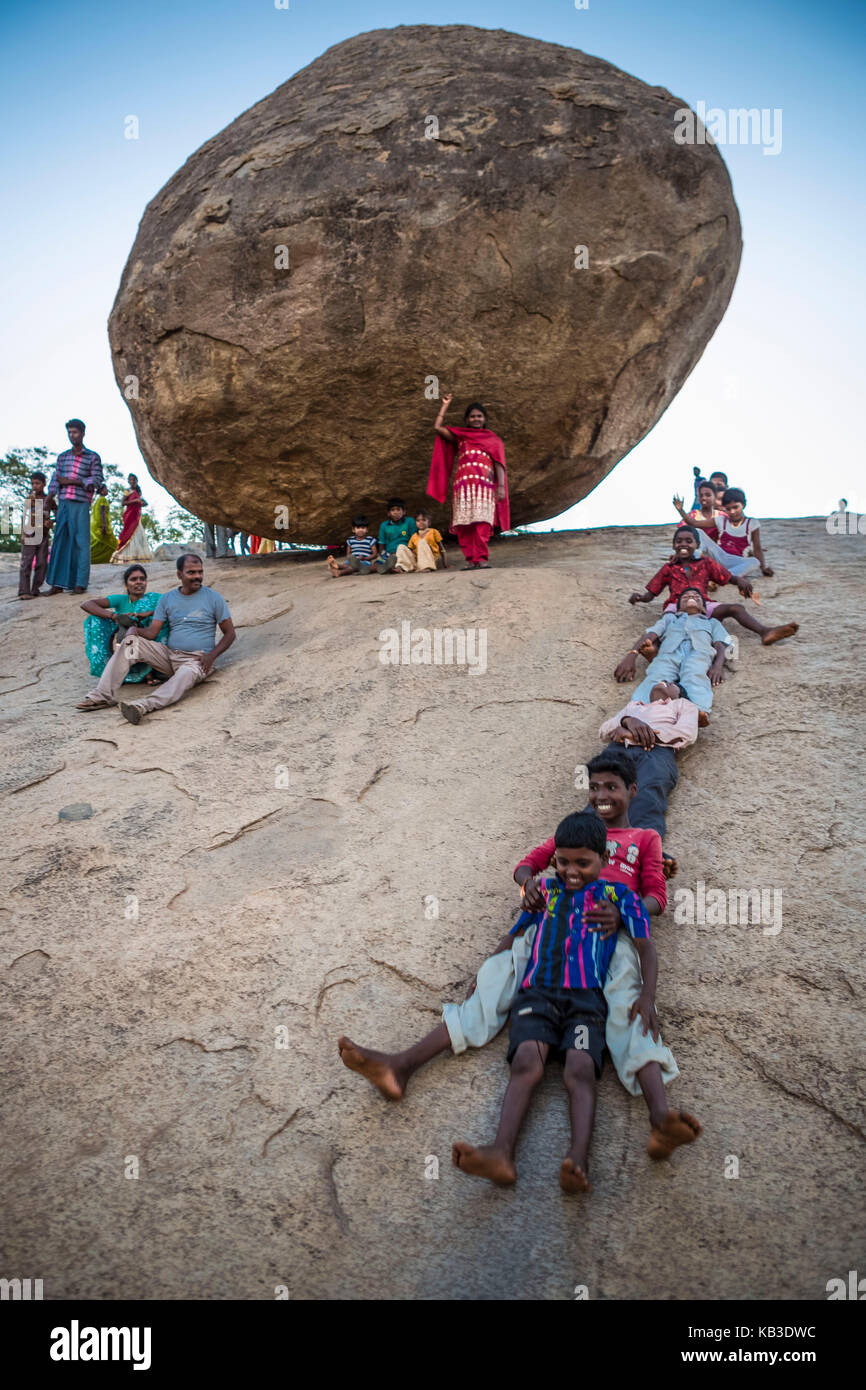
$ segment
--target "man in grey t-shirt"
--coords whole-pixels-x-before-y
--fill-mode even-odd
[[[160,596],[150,624],[129,631],[107,664],[97,685],[76,708],[84,711],[113,706],[131,665],[142,660],[170,678],[146,698],[120,704],[120,711],[131,724],[139,724],[144,714],[177,702],[194,686],[207,678],[217,658],[232,645],[236,637],[228,606],[220,594],[204,586],[202,560],[197,554],[183,554],[176,560],[180,587]],[[165,621],[169,626],[168,643],[153,641]],[[215,641],[218,627],[222,635],[219,642]]]

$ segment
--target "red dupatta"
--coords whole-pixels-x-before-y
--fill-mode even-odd
[[[452,433],[460,440],[472,441],[489,454],[501,471],[501,480],[504,496],[496,499],[495,523],[503,531],[510,529],[510,514],[504,444],[500,437],[486,428],[481,429],[462,426],[448,426]],[[426,493],[441,504],[445,503],[455,460],[455,447],[438,433],[435,440]],[[498,492],[500,478],[496,469],[496,491]]]
[[[121,535],[118,539],[117,547],[118,551],[131,539],[139,525],[142,511],[142,494],[140,488],[129,489],[127,502],[123,511]]]

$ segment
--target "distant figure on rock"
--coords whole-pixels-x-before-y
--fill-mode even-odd
[[[37,471],[30,476],[31,490],[25,501],[22,516],[22,538],[18,593],[19,600],[27,600],[42,596],[41,585],[45,577],[49,558],[50,530],[56,506],[55,498],[47,496],[45,491],[47,480],[43,472]]]
[[[103,484],[104,480],[100,455],[82,446],[86,426],[82,420],[74,418],[66,422],[67,433],[72,447],[58,455],[48,488],[48,497],[58,497],[59,505],[47,573],[48,591],[52,596],[64,590],[79,593],[85,592],[89,581],[90,567],[90,506],[93,495]]]
[[[454,470],[455,448],[457,457],[451,496],[452,506],[451,531],[455,533],[466,561],[464,569],[489,568],[488,543],[495,523],[502,530],[509,529],[510,519],[504,444],[500,437],[487,428],[487,413],[483,405],[475,401],[466,408],[463,427],[445,427],[444,418],[453,397],[449,392],[443,397],[434,427],[436,436],[426,493],[441,504],[447,499],[449,481]]]
[[[380,525],[377,542],[379,552],[373,569],[381,573],[391,573],[398,567],[397,563],[398,551],[401,547],[407,547],[416,530],[415,520],[407,516],[405,503],[402,498],[392,497],[388,503],[388,515]]]
[[[108,488],[104,483],[98,490],[92,507],[90,535],[91,564],[109,563],[118,545],[118,541],[113,532],[108,497]]]
[[[440,532],[431,526],[431,518],[425,510],[418,510],[415,518],[416,530],[410,537],[407,545],[397,545],[396,568],[404,572],[434,572],[438,567],[447,568],[444,542]]]
[[[131,472],[128,476],[128,488],[122,499],[124,509],[122,519],[122,528],[117,548],[111,558],[111,564],[126,565],[134,561],[152,561],[154,557],[141,522],[142,510],[148,506],[142,495],[137,476]]]
[[[352,534],[347,538],[345,559],[340,563],[334,556],[329,555],[326,562],[332,577],[340,577],[351,574],[371,574],[378,552],[377,542],[369,533],[369,525],[367,517],[359,514],[352,519]]]
[[[108,663],[98,684],[76,708],[83,711],[111,707],[115,702],[130,667],[141,660],[168,677],[161,687],[148,697],[120,705],[121,714],[132,724],[138,724],[145,714],[177,702],[194,686],[208,678],[216,659],[232,645],[236,637],[228,606],[221,595],[203,585],[203,566],[199,555],[187,553],[179,557],[176,564],[180,585],[159,597],[150,625],[127,634]],[[156,639],[164,622],[168,623],[168,640],[164,643]],[[218,625],[223,636],[215,643],[215,630]]]

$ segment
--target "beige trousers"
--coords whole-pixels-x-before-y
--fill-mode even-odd
[[[436,560],[430,546],[425,540],[418,539],[417,560],[411,548],[402,544],[397,546],[395,568],[404,572],[436,570]]]
[[[131,666],[140,661],[171,677],[145,698],[124,701],[146,712],[164,708],[178,701],[193,687],[207,678],[199,663],[204,652],[177,651],[159,642],[149,641],[130,631],[119,645],[106,666],[96,687],[88,693],[87,698],[96,701],[116,703],[117,696]]]

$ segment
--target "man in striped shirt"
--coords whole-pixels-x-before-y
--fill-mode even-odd
[[[616,940],[593,930],[584,913],[603,899],[613,902],[638,952],[644,985],[630,1012],[633,1018],[642,1017],[645,1033],[652,1024],[657,972],[656,950],[649,938],[649,918],[639,897],[621,884],[600,882],[605,866],[607,828],[596,812],[574,813],[561,822],[554,834],[556,881],[539,885],[545,906],[524,977],[511,1011],[509,1060],[512,1069],[496,1137],[491,1146],[477,1147],[461,1141],[452,1146],[453,1163],[464,1171],[506,1186],[516,1182],[515,1150],[519,1132],[551,1049],[564,1058],[564,1083],[569,1096],[572,1144],[560,1168],[560,1187],[570,1193],[589,1190],[587,1154],[593,1126],[596,1088],[604,1050],[606,1005],[602,990]]]
[[[94,492],[104,484],[100,455],[83,447],[84,423],[77,418],[66,422],[67,433],[72,447],[58,455],[47,491],[48,497],[57,497],[59,502],[47,574],[48,592],[53,595],[65,590],[79,594],[86,591],[90,572],[90,506]]]

